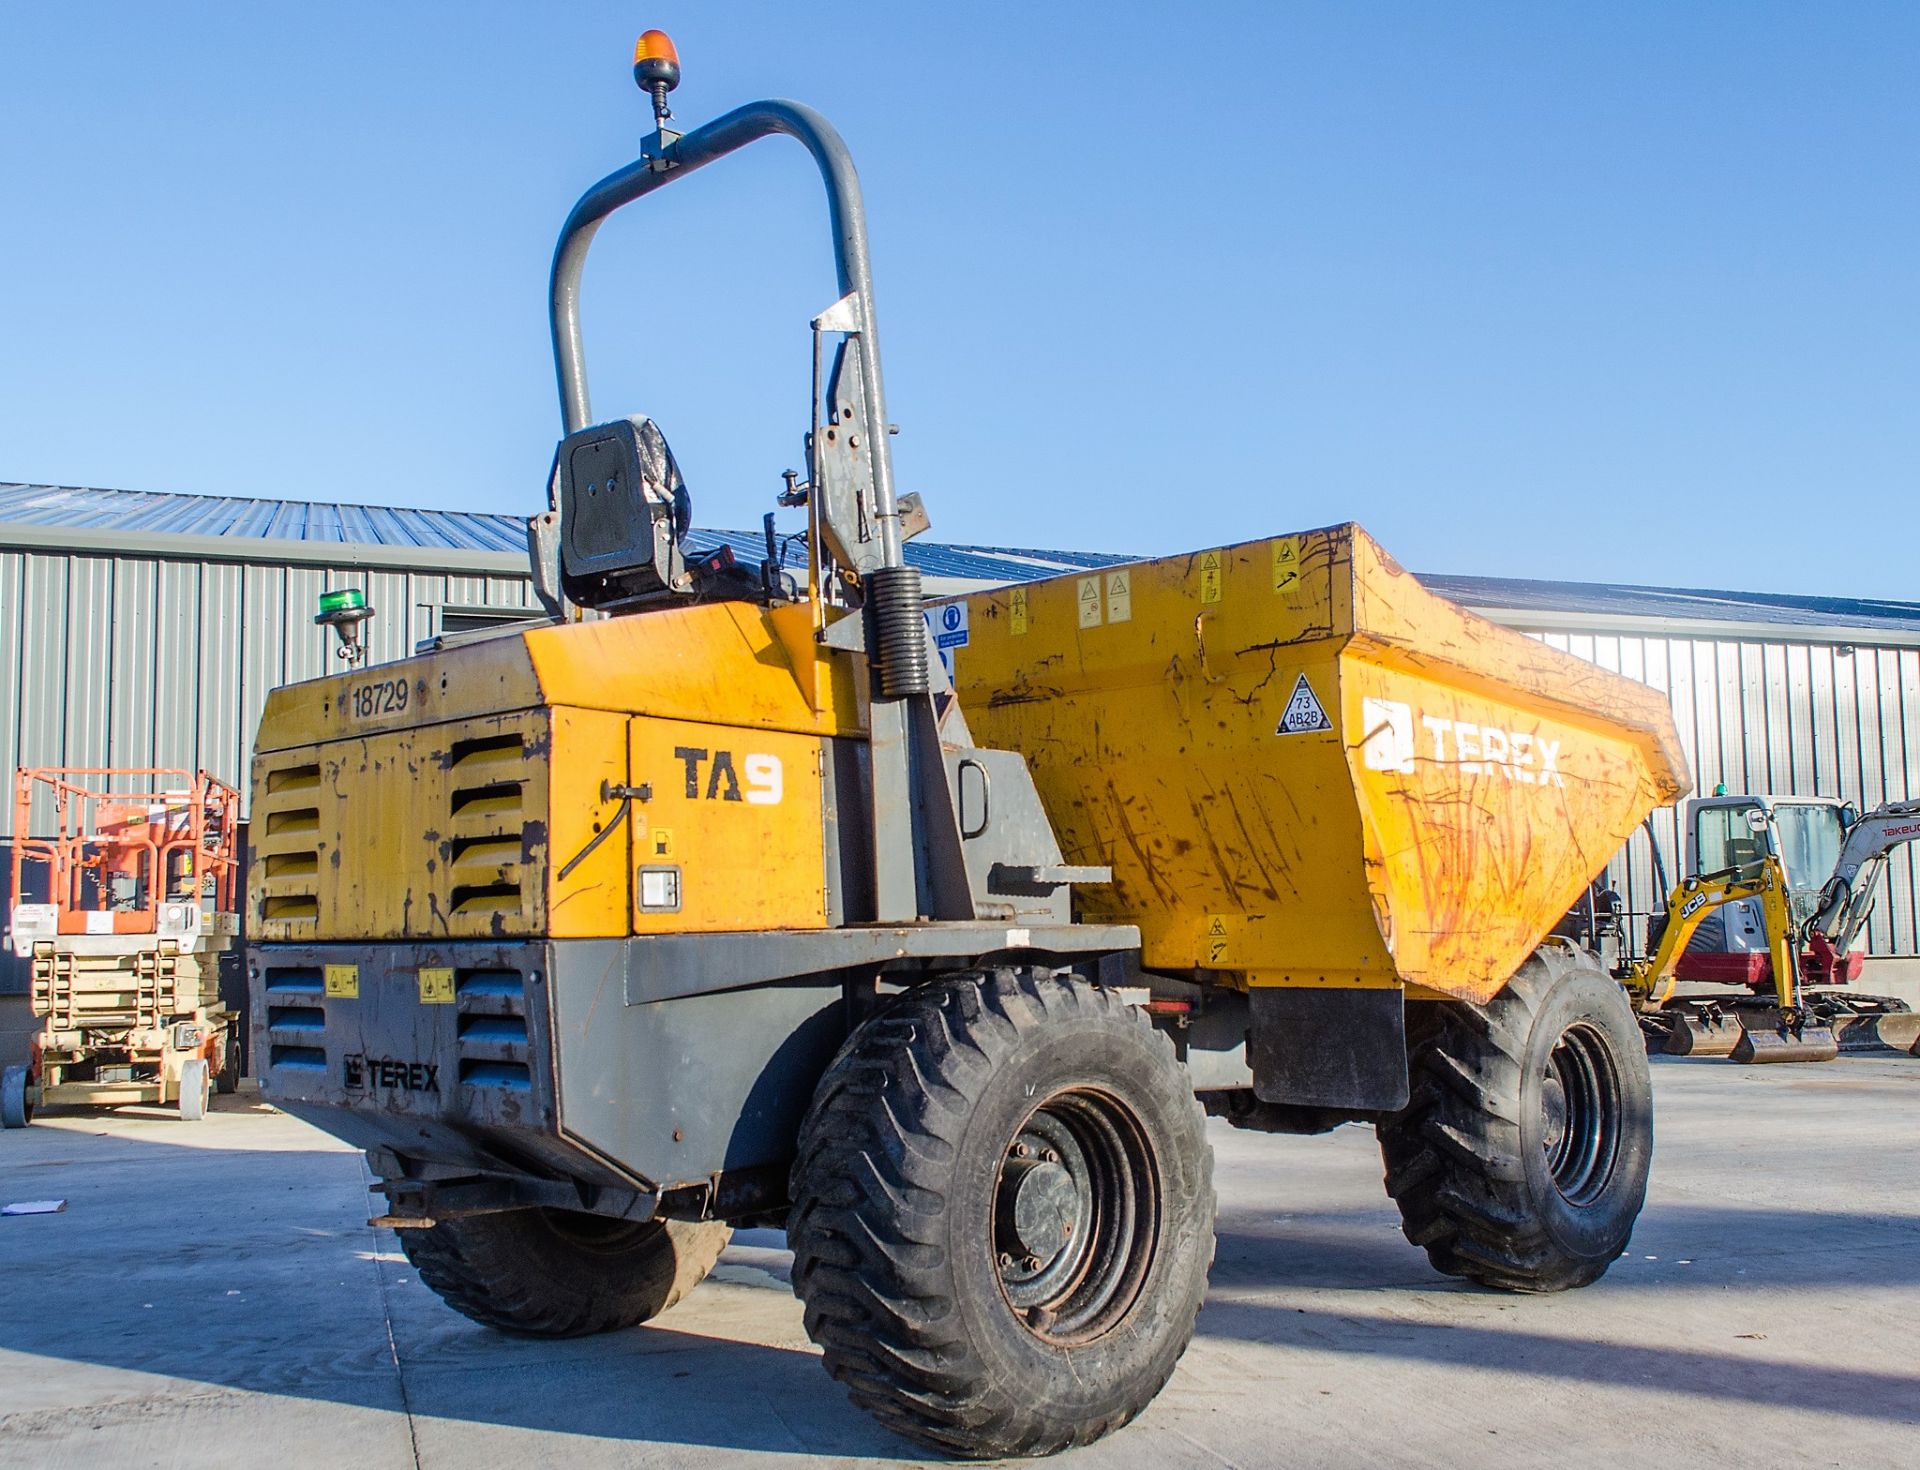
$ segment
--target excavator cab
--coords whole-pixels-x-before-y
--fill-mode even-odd
[[[1839,855],[1845,833],[1843,803],[1831,797],[1763,794],[1721,794],[1689,801],[1683,811],[1688,849],[1685,876],[1696,879],[1732,870],[1749,870],[1769,856],[1777,860],[1784,876],[1787,907],[1796,926],[1806,925]],[[1769,938],[1760,901],[1750,898],[1726,903],[1705,918],[1677,964],[1680,981],[1743,986],[1758,993],[1773,986]],[[1846,983],[1858,977],[1860,958],[1854,956],[1850,972],[1831,977],[1826,983]]]

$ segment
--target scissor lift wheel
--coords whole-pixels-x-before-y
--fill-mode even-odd
[[[32,1099],[29,1090],[29,1075],[26,1066],[15,1065],[6,1068],[0,1075],[0,1126],[9,1129],[22,1128],[32,1121],[33,1110]]]
[[[182,1063],[179,1080],[179,1116],[184,1121],[200,1121],[206,1116],[212,1085],[208,1065],[204,1058],[194,1057]]]

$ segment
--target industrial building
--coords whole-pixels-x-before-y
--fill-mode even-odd
[[[333,640],[312,619],[321,590],[354,585],[378,612],[367,634],[372,660],[400,658],[424,639],[530,615],[534,608],[521,521],[513,516],[0,483],[0,765],[196,766],[243,787],[252,733],[268,690],[327,670]],[[1866,806],[1920,792],[1920,604],[1424,574],[1425,585],[1475,612],[1669,693],[1698,788],[1832,794]],[[1105,566],[1124,559],[1096,554],[914,543],[907,550],[934,595]],[[1912,849],[1897,853],[1867,940],[1877,961],[1920,960],[1920,898]],[[1656,891],[1643,836],[1613,872],[1633,911],[1645,912]],[[26,1022],[17,965],[1,967],[0,1045]],[[764,555],[759,536],[714,531],[697,536],[701,547],[727,542],[748,563]],[[1673,811],[1654,818],[1671,871],[1681,850]]]

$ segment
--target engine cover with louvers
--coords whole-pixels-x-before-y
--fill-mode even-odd
[[[822,783],[832,741],[862,739],[860,704],[849,672],[818,654],[805,607],[769,611],[733,602],[662,610],[643,617],[540,626],[431,655],[275,690],[263,715],[253,768],[248,890],[251,938],[257,943],[598,937],[828,926],[831,906]],[[738,875],[759,870],[762,881],[742,885]]]

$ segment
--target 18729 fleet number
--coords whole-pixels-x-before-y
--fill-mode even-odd
[[[403,711],[408,707],[410,693],[408,682],[403,678],[369,682],[354,686],[350,693],[350,711],[353,718],[362,719]]]

